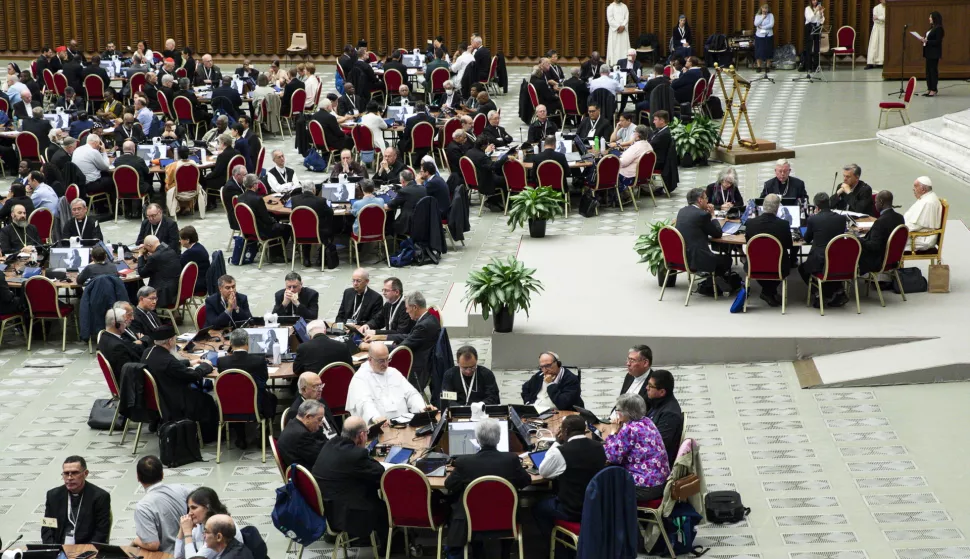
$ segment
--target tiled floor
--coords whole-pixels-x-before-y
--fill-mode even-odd
[[[959,427],[967,423],[967,384],[957,384],[828,391],[801,391],[790,362],[674,367],[678,396],[689,416],[689,433],[701,442],[709,489],[738,489],[753,513],[743,522],[729,527],[705,526],[700,531],[714,558],[815,559],[896,558],[901,559],[970,558],[970,546],[965,540],[970,510],[963,466],[969,457]],[[60,460],[72,453],[86,456],[93,482],[112,491],[115,523],[112,542],[124,542],[133,535],[132,504],[139,498],[130,439],[122,448],[119,437],[89,430],[85,423],[93,399],[108,394],[97,366],[82,344],[70,343],[65,353],[54,342],[39,343],[29,355],[21,338],[7,332],[0,355],[0,533],[24,533],[27,541],[38,540],[45,491],[59,483]],[[891,188],[905,207],[913,178],[929,171],[872,141],[877,116],[874,106],[894,87],[861,70],[836,74],[843,81],[818,84],[791,83],[789,73],[777,74],[778,84],[755,84],[749,104],[756,131],[799,150],[794,173],[807,181],[811,193],[831,188],[832,175],[843,163],[859,162],[873,188]],[[280,555],[287,544],[268,519],[280,477],[270,461],[262,464],[258,450],[228,451],[218,466],[211,445],[205,452],[206,463],[166,471],[168,481],[215,487],[239,523],[256,525],[268,538],[271,555]],[[492,257],[515,253],[521,232],[509,232],[503,217],[486,212],[480,218],[474,214],[465,247],[447,253],[439,266],[388,270],[371,250],[362,256],[376,283],[390,275],[401,277],[407,291],[420,290],[439,305],[453,283]],[[681,186],[672,200],[659,200],[657,210],[644,200],[639,213],[604,210],[599,218],[587,219],[574,215],[550,224],[549,235],[612,235],[642,232],[653,219],[673,217],[688,187],[710,183],[721,166],[681,170]],[[282,287],[283,264],[229,269],[259,315],[269,309],[274,291]],[[341,268],[329,271],[301,270],[305,283],[321,291],[322,314],[333,317],[352,270],[343,252]],[[584,369],[584,397],[594,411],[603,415],[611,408],[623,374],[619,368]],[[916,120],[963,108],[967,92],[962,83],[951,82],[937,101],[915,101],[910,113]],[[208,250],[224,248],[229,232],[221,209],[205,220],[191,219]],[[505,127],[518,136],[517,85],[526,74],[516,67],[510,80],[517,88],[499,99]],[[957,217],[970,215],[962,194],[967,186],[931,172],[939,194],[950,198]],[[760,183],[772,175],[771,163],[738,168],[746,198],[760,193]],[[517,402],[525,371],[498,371],[504,400]],[[103,223],[107,239],[132,241],[137,231],[136,222]],[[267,148],[283,146],[291,164],[306,178],[290,140],[265,140]],[[138,455],[157,452],[156,438],[145,436]],[[488,364],[490,358],[488,339],[471,340]],[[304,555],[312,559],[330,549],[316,544]],[[663,347],[654,347],[658,365],[663,365]],[[467,340],[452,339],[453,348]],[[876,320],[874,313],[859,320]]]

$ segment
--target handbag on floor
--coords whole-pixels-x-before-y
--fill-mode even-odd
[[[96,399],[89,414],[87,423],[90,428],[98,430],[107,430],[111,429],[112,420],[115,419],[115,414],[118,407],[118,401],[114,399]],[[123,429],[126,419],[125,417],[119,414],[115,420],[114,429],[119,430]]]

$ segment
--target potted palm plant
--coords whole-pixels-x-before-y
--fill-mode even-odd
[[[512,231],[528,222],[529,226],[530,236],[534,238],[541,238],[545,236],[546,222],[552,220],[564,214],[561,205],[564,200],[562,193],[547,186],[541,186],[536,188],[529,187],[510,198],[511,206],[508,215],[508,224]]]
[[[691,122],[685,124],[679,119],[674,119],[670,124],[670,129],[680,161],[680,165],[686,167],[697,165],[706,165],[712,151],[715,146],[720,132],[718,124],[710,118],[700,114],[695,114]]]
[[[513,328],[515,311],[524,310],[528,316],[532,293],[537,293],[544,289],[542,283],[534,278],[535,269],[527,267],[513,256],[504,259],[492,258],[490,263],[481,269],[470,272],[466,284],[466,291],[463,301],[468,301],[468,308],[479,306],[485,319],[493,314],[493,324],[495,332],[511,332]]]
[[[659,220],[651,223],[647,233],[639,236],[633,248],[640,256],[639,263],[647,263],[650,272],[658,278],[658,285],[663,286],[663,279],[666,274],[666,268],[658,238],[659,233],[661,229],[670,224],[668,220]],[[667,286],[674,286],[676,283],[676,275],[671,275],[667,281]]]

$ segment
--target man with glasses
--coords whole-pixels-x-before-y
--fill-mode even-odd
[[[135,243],[140,247],[147,236],[154,235],[161,242],[166,244],[178,254],[181,250],[179,239],[178,224],[170,218],[163,215],[163,211],[160,205],[156,203],[148,204],[146,212],[146,219],[142,221],[139,232]]]
[[[652,421],[661,435],[668,457],[669,465],[673,465],[679,449],[681,436],[684,428],[684,418],[680,405],[673,393],[674,387],[674,377],[668,370],[651,370],[647,376],[646,388],[647,392],[647,412],[646,417]]]
[[[153,339],[153,332],[160,326],[168,323],[168,319],[164,320],[159,317],[155,310],[157,305],[158,299],[157,293],[154,287],[144,286],[137,291],[137,306],[133,312],[133,319],[129,324],[129,329],[138,337],[143,337],[147,342],[146,347],[149,347]]]
[[[435,411],[434,407],[426,404],[421,394],[412,386],[401,372],[389,365],[389,351],[383,342],[371,343],[368,353],[368,361],[364,363],[353,377],[349,387],[347,399],[347,409],[352,415],[362,417],[367,423],[372,425],[409,413],[418,413],[422,411]]]
[[[443,376],[441,396],[442,400],[442,409],[447,409],[450,405],[467,406],[477,402],[482,402],[488,405],[500,405],[500,392],[493,372],[487,368],[479,365],[477,351],[472,345],[461,346],[457,351],[457,366],[448,369]]]
[[[281,460],[284,465],[289,466],[295,463],[311,470],[317,457],[327,440],[336,435],[333,427],[326,423],[326,409],[317,399],[307,399],[300,404],[294,417],[290,418],[280,435],[277,445]],[[311,372],[304,375],[316,375]]]
[[[324,442],[339,433],[336,421],[329,406],[322,395],[323,381],[317,371],[307,371],[299,375],[297,384],[298,392],[289,409],[287,425],[292,418],[298,417],[299,409],[305,401],[315,401],[323,406],[323,417],[314,434]]]
[[[604,138],[608,139],[612,133],[612,128],[611,119],[605,118],[601,115],[601,107],[596,103],[590,103],[587,110],[587,116],[583,118],[577,130],[577,136],[586,140],[591,144],[594,137]]]
[[[342,299],[335,322],[353,324],[365,324],[376,318],[380,314],[382,306],[382,298],[377,292],[369,288],[369,272],[359,267],[352,274],[352,287],[348,288],[343,292]]]
[[[88,473],[85,458],[74,455],[66,458],[62,466],[63,485],[47,491],[45,508],[41,531],[43,544],[84,544],[96,542],[108,543],[111,525],[111,501],[109,492],[86,481]]]
[[[650,347],[646,345],[637,345],[629,350],[626,362],[627,374],[624,378],[620,394],[626,394],[631,393],[640,395],[646,403],[647,399],[647,379],[649,375],[652,362],[652,351]]]
[[[563,366],[557,354],[547,350],[539,355],[539,371],[523,384],[521,394],[524,404],[533,405],[541,412],[554,407],[559,410],[572,411],[575,405],[584,407],[579,379],[576,375]]]
[[[414,322],[406,311],[403,295],[403,283],[396,277],[390,277],[384,281],[382,292],[385,302],[379,314],[360,327],[361,333],[365,335],[365,342],[370,342],[376,335],[398,334],[407,335],[414,326]]]

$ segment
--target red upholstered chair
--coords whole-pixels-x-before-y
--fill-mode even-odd
[[[177,333],[180,333],[178,329],[177,322],[174,315],[174,311],[179,311],[184,316],[190,302],[194,295],[194,291],[199,272],[198,265],[194,262],[188,262],[183,268],[180,274],[176,299],[171,305],[166,307],[158,306],[156,309],[159,315],[163,314],[167,314],[171,320]]]
[[[200,128],[205,130],[205,121],[201,120],[197,121],[195,118],[191,101],[187,98],[183,96],[176,96],[172,101],[173,108],[176,118],[180,124],[194,126],[195,130],[193,139],[198,139]]]
[[[147,81],[146,74],[142,72],[137,73],[133,74],[129,77],[129,88],[130,92],[129,95],[132,96],[138,92],[142,92]]]
[[[203,191],[201,183],[201,172],[198,166],[193,163],[179,166],[175,171],[176,187],[175,185],[176,195],[186,193],[195,193],[195,198],[192,205],[197,205]],[[200,205],[200,216],[204,220],[204,205]],[[173,214],[178,205],[174,208],[169,208]]]
[[[321,397],[326,401],[334,416],[343,415],[348,415],[349,413],[346,409],[346,402],[349,389],[349,385],[355,372],[354,368],[350,364],[338,362],[327,365],[321,370],[319,375],[323,383],[323,387]]]
[[[17,135],[15,139],[15,144],[21,160],[26,160],[31,162],[44,163],[44,159],[39,146],[38,138],[32,132],[24,131]]]
[[[389,268],[390,262],[389,252],[386,239],[385,230],[386,213],[382,207],[378,205],[368,205],[361,210],[357,217],[359,225],[359,232],[350,234],[351,246],[357,261],[357,266],[360,267],[359,249],[359,245],[363,243],[372,243],[376,242],[384,244],[383,245]]]
[[[187,77],[187,71],[184,67],[180,67],[175,70],[175,76],[178,78],[182,78]]]
[[[56,88],[54,80],[54,73],[49,68],[45,68],[42,74],[42,78],[44,85],[44,97],[47,102],[53,102],[56,96]]]
[[[255,173],[259,177],[263,169],[263,165],[265,160],[266,150],[265,146],[261,146],[259,151],[256,157],[255,164]],[[231,171],[230,174],[231,177]],[[221,201],[221,195],[220,198]]]
[[[430,153],[434,146],[435,126],[428,122],[419,122],[411,129],[411,149],[405,153],[411,166],[414,166],[414,156],[415,152]]]
[[[293,130],[291,124],[295,125],[295,117],[303,113],[306,102],[306,91],[303,89],[296,89],[291,95],[289,107],[288,106],[289,111],[285,114],[281,112],[281,120],[286,122],[287,128],[290,132],[291,137],[293,134]]]
[[[54,77],[55,91],[58,96],[64,96],[64,93],[68,85],[67,77],[61,73],[55,73],[53,79]]]
[[[547,186],[564,194],[564,216],[568,219],[569,201],[569,197],[568,192],[564,191],[566,172],[558,162],[553,160],[547,160],[540,163],[536,170],[537,186]]]
[[[267,239],[262,238],[256,226],[256,222],[254,214],[252,210],[247,204],[239,202],[234,207],[235,216],[239,225],[241,234],[247,242],[257,242],[257,250],[260,254],[258,269],[261,269],[262,264],[270,246],[278,244],[283,248],[284,259],[285,261],[285,245],[282,237],[276,237]]]
[[[666,269],[664,281],[659,301],[662,300],[669,277],[680,273],[687,273],[689,281],[688,290],[685,306],[688,306],[696,277],[705,275],[689,268],[686,252],[686,244],[680,232],[675,227],[665,226],[658,234],[658,239],[662,252]],[[714,297],[716,301],[718,289],[714,288]]]
[[[215,380],[213,393],[219,410],[219,426],[217,438],[217,453],[216,462],[220,464],[221,454],[221,443],[223,426],[225,425],[227,441],[229,423],[258,423],[261,429],[262,451],[262,463],[266,462],[266,431],[267,419],[261,416],[258,401],[258,388],[256,382],[249,373],[238,369],[231,369],[220,372]]]
[[[578,548],[578,540],[582,525],[578,522],[571,522],[563,520],[555,520],[550,542],[550,559],[554,559],[555,555],[555,547],[557,543],[562,545],[575,552]]]
[[[65,189],[65,197],[68,203],[68,205],[80,196],[79,192],[79,188],[76,184],[72,183]]]
[[[839,28],[836,37],[836,46],[831,50],[832,54],[832,69],[835,70],[835,66],[839,56],[848,56],[852,63],[852,68],[854,71],[855,59],[855,54],[854,45],[856,37],[856,32],[854,28],[850,26],[843,26]]]
[[[477,170],[473,162],[466,156],[462,156],[459,161],[460,172],[469,191],[479,192],[481,200],[480,210],[478,215],[481,216],[485,203],[486,197],[478,191],[479,185],[477,174]]]
[[[712,97],[714,89],[715,83],[715,79],[719,74],[722,70],[720,67],[712,69],[710,78],[707,81],[707,87],[704,99],[705,103]]]
[[[475,532],[511,532],[510,538],[517,540],[520,559],[524,557],[521,527],[516,520],[518,504],[518,496],[514,487],[506,479],[496,476],[483,476],[471,482],[466,488],[462,497],[462,501],[467,520],[467,543],[471,543]],[[464,557],[467,559],[469,546],[465,545]]]
[[[633,186],[638,196],[645,186],[649,193],[656,207],[657,205],[655,196],[653,190],[653,178],[661,176],[655,173],[656,161],[656,153],[652,151],[642,155],[639,159],[637,165],[637,172]],[[670,194],[661,178],[661,184],[669,200]]]
[[[197,308],[195,316],[195,323],[197,330],[201,330],[204,326],[206,321],[206,308],[203,304]]]
[[[485,85],[488,91],[496,95],[501,94],[501,89],[498,78],[498,61],[497,56],[493,56],[491,60],[487,80]]]
[[[430,85],[427,89],[427,96],[429,104],[433,104],[434,97],[445,93],[444,82],[450,80],[450,71],[444,67],[440,67],[434,69],[431,73],[429,81]]]
[[[322,156],[326,157],[328,165],[332,163],[335,156],[339,156],[339,149],[330,149],[327,143],[322,125],[317,120],[310,120],[308,126],[310,136],[313,147],[319,151]]]
[[[476,136],[481,135],[484,129],[487,124],[487,119],[486,115],[479,113],[474,117],[473,122],[473,132]]]
[[[537,92],[533,84],[527,83],[527,88],[531,104],[534,112],[536,107],[540,104],[539,99]]]
[[[278,448],[278,443],[276,438],[270,435],[268,438],[269,445],[274,458],[274,462],[277,466],[284,484],[287,482],[286,473],[286,467],[283,465]],[[284,412],[288,412],[288,407]]]
[[[433,316],[434,316],[437,321],[438,319],[439,325],[444,326],[441,315],[440,311],[433,305],[428,307],[427,312]]]
[[[104,99],[105,84],[101,77],[95,74],[90,74],[83,79],[83,87],[85,92],[87,107],[89,112],[93,112],[92,108],[97,107],[97,103],[102,103]]]
[[[326,518],[323,501],[323,497],[318,484],[312,474],[305,468],[298,464],[294,464],[288,468],[287,479],[291,476],[297,489],[313,511],[321,517]],[[334,558],[338,549],[342,549],[345,557],[349,557],[349,549],[352,539],[346,531],[335,532],[329,518],[327,518],[327,532],[336,537],[334,544]],[[370,536],[374,557],[378,557],[376,535],[372,532]],[[302,557],[303,546],[302,545],[297,559]]]
[[[528,183],[526,170],[523,163],[516,159],[508,159],[503,165],[502,172],[505,179],[509,195],[506,199],[505,204],[505,215],[507,215],[509,202],[512,195],[522,192],[529,186],[535,186]]]
[[[142,195],[139,190],[140,176],[134,168],[126,165],[120,165],[113,170],[112,176],[116,192],[115,215],[115,221],[117,224],[120,204],[124,200],[142,200],[144,205],[147,206],[149,199],[148,195]]]
[[[315,210],[308,207],[302,206],[294,208],[290,216],[290,223],[293,235],[293,249],[291,259],[291,271],[293,271],[297,257],[297,249],[298,245],[320,245],[323,247],[324,241],[319,234],[319,227],[320,219]],[[323,259],[321,256],[321,271],[325,270]]]
[[[449,163],[444,150],[448,143],[452,142],[452,137],[455,131],[461,128],[461,123],[460,118],[454,117],[447,120],[444,125],[442,134],[440,135],[439,148],[440,153],[439,158],[449,170],[451,172],[459,171],[454,169],[450,169]]]
[[[16,313],[10,313],[4,314],[0,313],[0,346],[2,346],[3,335],[7,326],[14,326],[19,324],[24,329],[23,313],[18,312]]]
[[[246,163],[245,158],[242,154],[238,154],[230,160],[226,168],[225,177],[232,177],[232,170],[237,166],[241,166],[246,167]],[[220,203],[222,200],[221,192],[223,187],[218,188],[212,187],[206,187],[205,190],[207,196],[216,196],[216,204]],[[265,148],[261,148],[260,154],[264,156],[264,152]],[[265,196],[265,193],[260,194]]]
[[[746,295],[742,312],[746,312],[748,299],[750,295],[750,280],[761,280],[780,281],[782,285],[782,314],[785,314],[787,299],[787,280],[783,274],[783,262],[788,256],[778,239],[768,234],[757,234],[748,241],[746,250],[748,262],[747,276],[745,280],[745,289]]]
[[[580,108],[576,92],[570,87],[562,87],[559,92],[559,96],[562,106],[564,120],[563,122],[564,126],[567,119],[573,118],[577,127],[583,116],[583,114]]]
[[[88,129],[83,131],[78,135],[78,144],[83,146],[86,142],[87,138],[90,134],[92,129]]]
[[[620,197],[619,184],[619,178],[620,162],[619,158],[612,154],[601,158],[597,165],[597,173],[596,184],[590,189],[595,193],[602,190],[609,190],[611,189],[615,191],[620,205],[620,210],[623,211],[623,205]]]
[[[36,208],[28,217],[28,224],[33,225],[37,228],[40,239],[43,243],[47,243],[51,237],[53,232],[53,224],[54,220],[52,212],[45,208]]]
[[[232,248],[233,238],[238,235],[241,235],[241,232],[237,229],[232,229],[230,224],[230,233],[228,242],[227,246],[227,250],[230,250]],[[229,212],[233,212],[233,216],[235,216],[235,208],[238,203],[238,195],[234,195],[231,199],[231,207],[226,209],[227,213]],[[222,187],[220,190],[220,199],[222,199],[222,190],[226,187]],[[237,225],[238,228],[238,222]]]
[[[696,113],[706,113],[705,102],[707,87],[707,82],[704,78],[700,78],[694,85],[692,97],[692,104],[691,102],[692,111]]]
[[[7,113],[9,113],[10,105],[7,99],[4,99],[0,98],[0,111]]]
[[[820,308],[820,314],[824,317],[824,298],[821,293],[823,282],[851,282],[855,289],[855,295],[857,306],[857,314],[861,313],[857,281],[858,275],[858,263],[861,253],[861,243],[853,234],[843,234],[832,238],[826,247],[825,256],[825,267],[823,272],[811,274],[806,305],[810,305],[812,289],[816,286],[819,292]]]
[[[43,276],[33,276],[26,281],[23,288],[28,305],[28,312],[30,323],[28,331],[28,352],[31,348],[33,325],[36,320],[47,320],[62,321],[62,353],[66,348],[66,336],[68,319],[74,311],[74,306],[60,302],[57,295],[57,289],[53,281]],[[46,340],[46,332],[42,326],[42,333]],[[78,329],[77,320],[75,320],[76,330]]]
[[[175,118],[173,113],[167,97],[162,91],[157,91],[157,99],[159,106],[159,113],[154,114],[161,114],[168,118]]]
[[[153,52],[153,56],[154,64],[161,64],[164,60],[164,59],[163,55],[159,52]]]
[[[370,52],[367,52],[368,59],[368,63],[377,63],[379,60],[377,56],[373,51],[368,51]]]
[[[899,287],[902,300],[906,302],[906,297],[898,272],[903,263],[903,255],[909,241],[909,229],[904,225],[899,225],[893,230],[887,243],[883,261],[880,269],[869,273],[865,276],[864,281],[866,285],[868,295],[868,286],[871,284],[875,285],[882,307],[886,306],[878,280],[878,274],[883,273],[890,273],[894,276],[896,283]]]
[[[432,501],[432,492],[429,481],[423,472],[416,467],[406,464],[397,464],[387,469],[381,477],[381,492],[388,511],[388,534],[385,543],[387,547],[387,558],[389,558],[394,528],[404,528],[405,549],[409,549],[409,541],[408,528],[432,530],[437,533],[437,556],[441,556],[443,527],[447,519],[449,509],[445,507],[434,507]]]
[[[409,379],[414,360],[414,356],[412,351],[408,346],[399,345],[390,352],[388,366],[397,369],[405,377]]]
[[[147,369],[143,369],[144,380],[143,399],[142,407],[147,410],[156,412],[159,419],[163,417],[162,404],[158,390],[158,385],[154,378]],[[150,423],[150,420],[145,422],[138,422],[138,426],[136,430],[132,454],[137,454],[138,444],[142,428],[145,423]],[[135,420],[130,419],[126,419],[120,444],[123,445],[127,435],[128,425]]]
[[[888,125],[889,113],[898,113],[904,125],[911,122],[908,113],[908,106],[914,94],[916,85],[916,77],[912,77],[908,80],[903,99],[903,102],[879,102],[880,113],[878,125],[880,129],[883,127],[883,119],[885,116],[885,124]]]
[[[398,93],[400,86],[406,83],[403,77],[399,71],[395,69],[389,69],[384,72],[383,77],[384,88],[386,92],[385,99],[385,107],[390,104],[393,97],[401,97]]]
[[[96,354],[97,361],[102,372],[111,395],[111,399],[116,401],[120,399],[120,387],[116,376],[110,364],[102,353],[99,350]],[[110,426],[108,436],[112,435],[115,422],[119,414],[119,407],[116,403],[115,408],[115,412]]]
[[[369,127],[361,125],[356,125],[351,130],[351,134],[354,144],[354,150],[356,153],[358,161],[360,162],[361,152],[366,151],[376,151],[374,143],[373,133]],[[375,165],[376,163],[376,156],[375,158]]]
[[[673,70],[672,66],[668,65],[664,67],[664,69],[663,73],[665,77],[669,79],[671,77]]]

